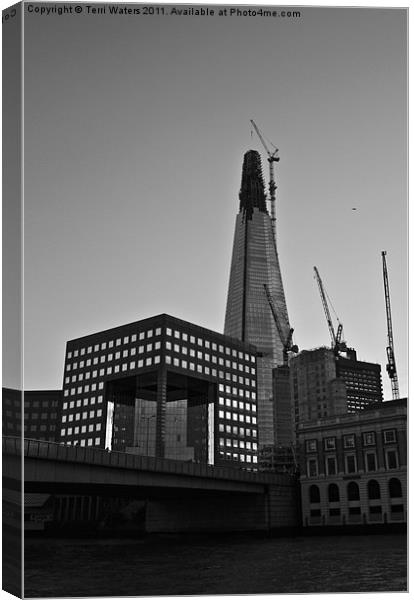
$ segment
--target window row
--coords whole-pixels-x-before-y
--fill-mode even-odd
[[[234,435],[241,437],[257,437],[256,431],[248,428],[241,427],[229,425],[224,425],[224,423],[219,423],[219,432]],[[252,432],[254,431],[254,435]]]
[[[217,351],[222,354],[229,355],[246,361],[255,362],[255,356],[241,351],[238,351],[214,342],[182,332],[178,330],[173,330],[170,328],[166,328],[166,335],[173,338],[209,349],[216,352]]]
[[[219,419],[223,419],[237,421],[242,422],[251,423],[255,425],[257,424],[257,419],[255,416],[245,415],[242,413],[237,413],[226,411],[219,410]]]
[[[250,404],[250,403],[222,397],[219,397],[219,405],[224,406],[231,407],[237,409],[256,412],[257,410],[256,404]]]
[[[385,458],[385,467],[389,470],[399,468],[399,459],[397,449],[386,449],[384,454]],[[366,472],[373,472],[378,470],[378,461],[376,452],[364,452],[364,463],[363,467]],[[345,473],[350,474],[358,472],[357,458],[355,454],[348,454],[344,456],[344,465]],[[326,475],[335,475],[339,472],[338,469],[337,456],[326,456],[324,462]],[[307,473],[308,477],[319,477],[319,464],[317,458],[309,458],[307,461]]]
[[[102,427],[100,423],[95,423],[97,424],[92,424],[72,427],[62,428],[60,433],[61,437],[63,437],[81,434],[101,431],[101,427]]]
[[[118,373],[121,371],[127,371],[128,369],[132,370],[136,368],[141,368],[145,366],[149,366],[160,363],[160,356],[155,356],[153,357],[147,357],[145,360],[143,359],[136,361],[131,361],[128,366],[128,363],[124,363],[120,365],[111,366],[90,372],[82,373],[78,375],[74,375],[71,377],[65,377],[65,384],[73,383],[77,381],[79,382],[84,380],[93,379],[114,373]]]
[[[231,381],[240,385],[255,387],[256,383],[254,379],[247,378],[226,372],[216,370],[216,369],[205,366],[177,358],[174,358],[166,354],[165,359],[166,364],[197,372],[197,373],[209,375]]]
[[[78,362],[70,363],[66,363],[66,371],[77,371],[75,370],[86,368],[90,366],[119,360],[133,356],[137,354],[149,353],[161,349],[161,342],[157,340],[157,342],[130,348],[115,352],[88,359],[86,361],[82,360]]]
[[[183,345],[183,346],[166,342],[166,350],[175,352],[176,353],[190,356],[192,358],[196,358],[207,362],[211,362],[220,366],[224,366],[229,369],[238,370],[254,375],[256,371],[255,368],[244,364],[217,356],[213,354],[201,352]]]
[[[93,410],[89,411],[84,411],[81,413],[72,413],[62,416],[62,423],[82,420],[83,421],[89,419],[94,419],[96,414],[96,418],[102,417],[102,409],[98,409],[97,411]]]
[[[101,439],[102,438],[98,437],[94,439],[93,438],[89,438],[80,440],[70,441],[69,440],[64,443],[67,445],[79,446],[83,447],[88,446],[93,446],[93,445],[97,446],[101,444]]]
[[[388,429],[382,431],[383,441],[385,444],[392,443],[396,443],[397,440],[396,429]],[[376,445],[376,432],[371,431],[362,433],[363,446],[371,446]],[[342,436],[343,444],[343,448],[356,448],[356,438],[355,434],[347,434]],[[328,451],[336,449],[337,442],[337,438],[333,436],[323,438],[323,448]],[[317,439],[308,439],[306,442],[306,452],[317,452]]]
[[[95,405],[95,403],[102,403],[103,401],[103,397],[104,396],[100,395],[97,397],[85,398],[63,403],[63,410],[74,409],[75,407],[78,408],[82,406]]]
[[[397,478],[391,478],[388,482],[387,486],[388,490],[388,496],[391,498],[402,498],[402,488],[401,481]],[[381,499],[381,491],[380,484],[375,480],[369,480],[366,489],[368,500],[374,500]],[[347,484],[346,489],[346,499],[349,501],[360,501],[360,488],[357,482],[352,481]],[[327,488],[327,496],[328,502],[340,502],[340,490],[338,485],[332,482]],[[320,487],[314,484],[310,486],[308,491],[310,503],[320,503],[321,501]]]
[[[232,460],[244,462],[249,463],[258,463],[257,456],[253,455],[254,456],[247,454],[248,455],[231,452],[227,452],[222,451],[221,450],[219,454],[221,458],[224,458],[228,460]]]
[[[68,388],[64,389],[64,396],[66,397],[70,395],[80,394],[84,393],[93,392],[98,390],[102,390],[104,387],[104,382],[98,382],[100,383],[95,383],[88,385],[75,387],[73,388]]]
[[[69,359],[74,358],[95,352],[103,351],[103,350],[136,342],[138,340],[150,339],[154,336],[154,332],[153,328],[139,333],[121,337],[111,340],[106,341],[78,349],[75,349],[67,352],[67,358]],[[155,336],[160,336],[162,333],[162,328],[155,328]]]
[[[56,406],[57,406],[57,400],[50,401],[46,400],[42,401],[36,400],[28,401],[30,400],[25,400],[24,403],[24,407],[27,408],[40,408],[40,406],[44,408],[52,408]],[[4,403],[8,405],[12,404],[12,403],[10,399],[6,399]],[[16,404],[20,407],[20,401]]]
[[[36,413],[29,413],[25,411],[24,414],[24,420],[38,420],[40,415],[40,420],[56,419],[57,414],[55,413],[57,412],[49,413]],[[6,411],[6,416],[7,416],[11,417],[12,415],[11,411]],[[22,413],[16,413],[16,418],[20,418],[21,414]]]
[[[232,447],[244,449],[253,451],[257,451],[257,443],[246,442],[242,440],[225,438],[219,438],[219,445],[222,446]]]
[[[247,398],[251,398],[252,400],[256,400],[256,392],[247,390],[244,390],[241,388],[234,387],[220,383],[219,386],[219,392],[224,392],[228,395],[232,395],[236,396],[238,395],[243,397],[244,396]]]
[[[55,431],[55,425],[51,425],[49,426],[43,425],[33,424],[29,427],[28,425],[24,425],[24,431],[28,431],[33,432],[39,431],[43,432],[50,431],[50,432]],[[7,424],[7,427],[9,427],[9,424]]]

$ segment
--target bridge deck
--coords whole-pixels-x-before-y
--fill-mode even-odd
[[[285,484],[291,481],[290,476],[282,474],[274,474],[255,472],[232,468],[227,468],[173,460],[142,456],[118,452],[109,452],[103,449],[64,445],[56,443],[16,437],[3,437],[3,454],[17,456],[22,455],[26,458],[45,459],[60,462],[86,464],[114,468],[198,477],[265,485]]]

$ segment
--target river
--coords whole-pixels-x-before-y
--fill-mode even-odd
[[[224,537],[201,537],[159,536],[142,540],[109,539],[93,540],[51,539],[28,539],[25,546],[25,597],[112,596],[184,595],[217,594],[369,592],[402,591],[407,590],[407,541],[405,535],[380,535],[262,538],[244,536]]]

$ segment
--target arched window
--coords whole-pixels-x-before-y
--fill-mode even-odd
[[[328,487],[328,498],[329,502],[339,502],[340,499],[339,494],[339,489],[337,484],[331,483]]]
[[[368,498],[371,499],[380,499],[381,495],[379,483],[375,480],[370,480],[368,483],[367,487],[368,491]]]
[[[319,503],[320,501],[320,494],[319,487],[315,485],[311,485],[309,489],[309,497],[310,503]]]
[[[359,500],[360,499],[359,488],[358,484],[355,482],[350,482],[347,487],[347,492],[348,500],[351,501]]]
[[[396,478],[393,478],[389,480],[389,496],[392,498],[397,498],[402,497],[402,489],[400,480]]]

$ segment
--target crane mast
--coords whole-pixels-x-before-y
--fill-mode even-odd
[[[392,327],[391,308],[388,277],[386,258],[386,251],[382,251],[383,275],[385,299],[387,323],[388,339],[388,345],[386,349],[388,362],[386,368],[391,381],[392,395],[393,400],[399,399],[399,384],[398,380],[394,350],[393,334]]]
[[[285,337],[280,321],[278,317],[275,305],[267,284],[263,284],[265,291],[271,310],[274,321],[278,330],[279,335],[281,340],[283,344],[283,365],[288,366],[288,351],[298,352],[298,347],[292,344],[292,338],[294,329],[290,327],[287,337]]]
[[[271,152],[266,144],[264,139],[260,131],[254,121],[250,120],[266,152],[268,157],[267,159],[269,163],[269,192],[270,198],[271,220],[273,234],[275,237],[276,229],[276,191],[277,187],[275,183],[274,174],[274,167],[273,163],[279,161],[278,153],[278,149],[272,144],[274,148],[273,152]]]
[[[319,290],[321,297],[324,310],[330,334],[332,343],[332,347],[336,355],[340,350],[345,349],[345,343],[341,341],[343,327],[341,323],[339,323],[338,328],[336,334],[334,329],[330,312],[323,284],[317,268],[318,267],[314,266],[314,270]]]

